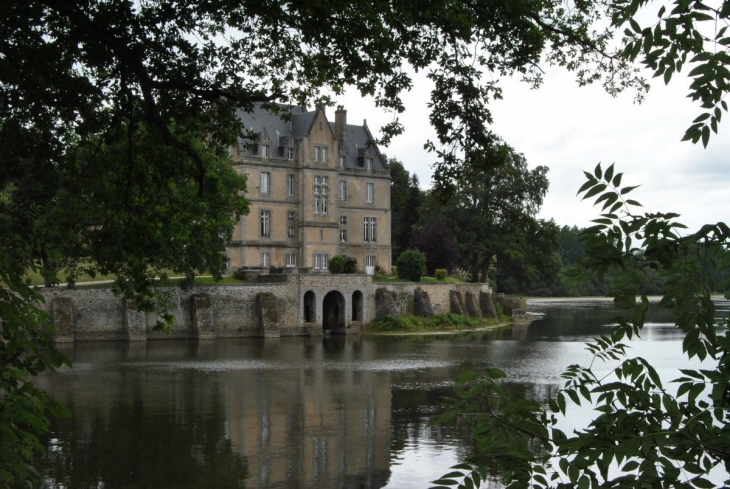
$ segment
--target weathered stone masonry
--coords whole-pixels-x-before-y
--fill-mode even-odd
[[[165,289],[175,321],[169,333],[156,330],[157,314],[138,311],[134,303],[115,296],[107,289],[44,289],[45,307],[57,329],[56,342],[107,340],[141,341],[152,339],[263,337],[359,333],[363,325],[375,320],[377,315],[407,314],[429,315],[455,311],[449,306],[451,295],[457,295],[469,315],[480,315],[475,298],[490,294],[486,284],[423,284],[401,283],[386,284],[374,283],[368,275],[304,274],[266,277],[256,283],[225,286],[199,286],[186,291],[175,288]]]

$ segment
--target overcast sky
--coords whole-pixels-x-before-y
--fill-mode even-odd
[[[599,213],[588,201],[581,202],[575,193],[585,180],[582,170],[592,171],[599,161],[606,167],[615,161],[617,172],[624,172],[623,185],[643,185],[631,194],[648,211],[676,212],[682,215],[679,220],[694,230],[703,224],[729,220],[726,214],[730,207],[730,119],[721,123],[718,135],[713,134],[707,149],[689,142],[680,142],[685,130],[702,111],[686,97],[688,81],[676,75],[668,87],[660,80],[651,80],[652,87],[643,104],[635,104],[631,92],[612,99],[598,86],[578,87],[572,74],[558,69],[548,69],[543,86],[535,91],[519,80],[502,79],[504,99],[493,102],[494,131],[517,151],[524,154],[530,166],[544,165],[549,167],[550,189],[539,217],[555,220],[560,225],[587,226]],[[422,146],[428,138],[435,139],[428,123],[428,102],[431,87],[425,77],[419,76],[412,91],[405,95],[406,112],[400,116],[406,131],[381,151],[402,161],[409,172],[418,174],[422,187],[429,187],[435,156],[424,151]],[[382,125],[391,121],[393,116],[375,107],[372,101],[352,92],[335,99],[348,110],[348,124],[361,124],[364,118],[377,138]],[[334,109],[330,108],[327,117],[334,121]]]

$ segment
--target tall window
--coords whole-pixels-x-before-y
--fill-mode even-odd
[[[339,200],[342,201],[346,201],[346,183],[348,182],[340,180],[338,184],[339,194]]]
[[[261,254],[261,266],[264,267],[269,267],[271,263],[271,257],[270,253],[266,252],[262,253]]]
[[[329,177],[325,176],[314,176],[313,195],[314,193],[314,214],[328,214]]]
[[[294,196],[295,188],[295,175],[291,174],[287,174],[287,195],[290,196]]]
[[[313,151],[313,160],[316,162],[328,162],[328,147],[324,146],[314,146]]]
[[[364,217],[363,222],[363,242],[377,242],[377,217]]]
[[[313,269],[326,269],[328,264],[329,256],[327,253],[314,253],[313,258]]]
[[[295,236],[295,228],[293,227],[288,227],[287,230],[287,236],[290,238],[294,238]]]
[[[340,231],[340,242],[345,243],[347,242],[347,231],[343,229],[341,230]]]
[[[261,237],[270,237],[271,217],[271,212],[267,210],[262,210],[260,213],[260,233]]]
[[[289,160],[293,160],[295,155],[295,149],[293,148],[287,148],[287,159]]]
[[[366,183],[366,188],[365,186],[366,194],[366,203],[373,203],[374,201],[374,184],[372,183]]]
[[[371,170],[372,168],[372,162],[373,162],[372,158],[366,158],[365,163],[365,167],[367,170]]]
[[[267,172],[262,172],[260,175],[260,194],[271,194],[271,174]]]
[[[268,158],[269,156],[269,146],[267,145],[262,145],[260,146],[261,150],[261,157]]]
[[[345,166],[345,157],[344,155],[340,155],[338,159],[338,165],[340,168],[344,168]]]
[[[371,267],[375,267],[377,262],[377,256],[375,255],[366,255],[365,258],[365,266]]]
[[[286,266],[289,267],[296,267],[297,265],[297,254],[295,253],[287,253],[286,256]]]

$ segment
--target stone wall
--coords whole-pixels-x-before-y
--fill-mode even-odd
[[[384,291],[393,300],[389,310],[402,314],[437,314],[450,312],[450,294],[457,294],[467,313],[476,308],[471,304],[490,289],[484,284],[453,284],[373,283],[371,277],[364,275],[305,274],[301,275],[282,275],[286,280],[269,283],[250,283],[238,285],[198,286],[186,291],[176,288],[161,289],[170,303],[169,312],[175,317],[170,333],[157,330],[158,314],[138,311],[134,302],[115,297],[109,289],[44,289],[45,309],[51,316],[57,331],[57,342],[105,340],[143,341],[149,339],[165,339],[317,335],[324,334],[328,320],[325,316],[325,307],[329,307],[327,317],[337,316],[340,321],[329,330],[334,333],[359,333],[361,326],[376,319],[376,290]],[[305,323],[305,295],[310,301],[311,320]],[[414,295],[420,288],[419,307],[414,308]]]

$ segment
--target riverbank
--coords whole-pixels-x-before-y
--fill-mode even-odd
[[[527,315],[523,317],[515,318],[508,316],[503,316],[498,319],[473,318],[451,313],[447,313],[430,318],[426,318],[409,315],[394,317],[390,317],[374,322],[362,330],[363,334],[371,336],[393,336],[416,335],[443,335],[492,330],[511,326],[528,324],[539,316]]]

